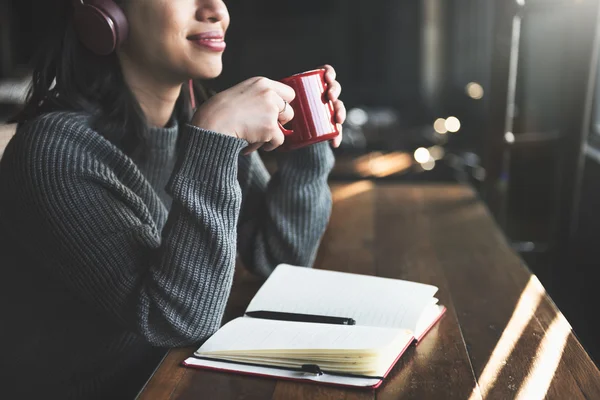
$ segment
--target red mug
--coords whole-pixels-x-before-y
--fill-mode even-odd
[[[287,125],[292,129],[287,129],[280,125],[281,129],[285,136],[285,142],[279,147],[283,150],[292,150],[335,138],[340,133],[335,120],[335,114],[333,104],[327,97],[327,85],[325,81],[325,69],[318,69],[301,73],[285,78],[280,81],[294,89],[296,95],[294,99],[289,105],[294,111],[294,117]]]

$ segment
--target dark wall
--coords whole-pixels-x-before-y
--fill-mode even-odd
[[[39,41],[40,29],[45,25],[44,16],[51,15],[50,10],[57,5],[57,0],[53,0],[38,2],[31,0],[0,0],[0,43],[2,47],[0,50],[0,55],[2,58],[0,76],[6,77],[16,74],[21,70],[26,69],[31,60],[32,56],[38,47]]]
[[[600,332],[600,322],[597,317],[597,309],[600,304],[598,297],[598,284],[600,280],[600,188],[600,152],[596,149],[596,157],[586,157],[582,185],[582,195],[577,216],[577,227],[568,256],[564,259],[562,267],[556,273],[556,281],[561,283],[556,285],[556,298],[557,302],[585,346],[597,363],[600,359],[600,343],[598,339]]]
[[[446,85],[443,96],[446,114],[460,116],[464,126],[462,134],[454,138],[456,147],[470,149],[479,155],[483,156],[483,136],[488,118],[487,113],[491,96],[491,80],[494,25],[494,0],[454,0],[447,3],[446,17],[448,21],[447,37],[448,41],[446,48],[447,54],[445,81]],[[466,87],[471,81],[480,84],[484,90],[484,96],[480,99],[473,99],[466,94]]]
[[[228,2],[232,21],[227,40],[228,46],[225,56],[225,73],[214,85],[219,88],[228,87],[248,77],[260,75],[275,79],[314,68],[326,63],[333,65],[344,88],[343,98],[348,106],[361,105],[380,105],[401,108],[410,107],[420,102],[420,17],[419,2],[406,0],[383,0],[372,2],[353,0],[315,0],[299,2],[285,2],[274,0],[261,0],[251,1],[236,0]]]

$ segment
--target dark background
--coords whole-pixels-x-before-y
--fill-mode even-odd
[[[600,356],[600,327],[594,311],[600,304],[595,292],[599,282],[600,248],[595,242],[600,223],[600,102],[596,102],[598,0],[530,0],[522,7],[519,1],[470,0],[305,0],[299,3],[274,0],[227,0],[232,18],[223,76],[207,85],[219,90],[256,75],[277,79],[327,63],[335,67],[343,89],[342,99],[353,116],[344,127],[346,138],[336,155],[338,161],[331,180],[387,179],[411,182],[456,181],[472,185],[486,203],[510,243],[544,285],[596,362]],[[26,78],[48,10],[59,1],[0,0],[0,84]],[[387,154],[411,159],[383,174],[355,167],[366,156],[374,161]],[[457,133],[437,133],[433,125],[437,118],[457,117],[462,125]],[[0,101],[0,123],[19,107],[18,102]],[[422,146],[432,157],[424,162],[415,161],[415,151]],[[474,84],[483,89],[483,96],[468,94]]]

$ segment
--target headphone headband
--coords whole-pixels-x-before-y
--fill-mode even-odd
[[[127,38],[129,28],[127,20],[121,8],[111,0],[72,0],[74,11],[73,18],[75,29],[82,43],[89,49],[96,54],[101,55],[108,55],[115,51],[118,46]]]

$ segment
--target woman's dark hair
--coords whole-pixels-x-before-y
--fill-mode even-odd
[[[140,143],[148,126],[147,121],[137,100],[125,82],[116,54],[105,56],[98,56],[90,51],[79,41],[72,22],[72,1],[53,1],[57,6],[52,10],[57,13],[55,18],[47,16],[48,26],[44,29],[45,37],[40,46],[40,50],[34,61],[32,84],[24,107],[14,120],[21,124],[44,113],[61,110],[70,111],[83,111],[91,115],[93,128],[129,155]],[[174,115],[181,123],[190,121],[192,111],[188,85],[183,85],[181,93],[176,103]],[[201,85],[194,83],[196,97],[200,102],[206,99],[206,92]],[[123,0],[115,1],[122,6]]]

